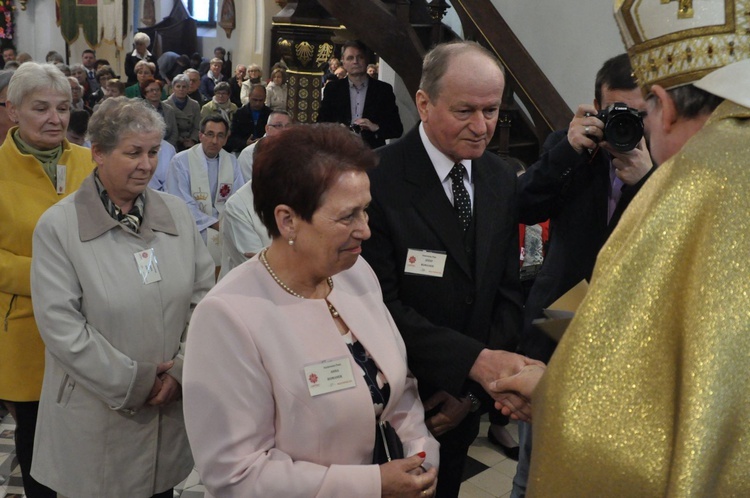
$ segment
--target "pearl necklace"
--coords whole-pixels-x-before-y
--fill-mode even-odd
[[[267,248],[264,248],[261,252],[259,258],[273,279],[280,287],[290,294],[301,299],[305,299],[305,297],[297,293],[284,283],[276,274],[271,267],[266,258]],[[333,318],[339,318],[339,313],[331,303],[326,298],[326,303]],[[334,286],[332,278],[328,276],[327,282],[331,290],[332,290]]]

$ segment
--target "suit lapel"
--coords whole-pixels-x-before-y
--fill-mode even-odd
[[[457,262],[459,266],[469,277],[473,278],[470,265],[464,248],[463,239],[464,235],[453,207],[447,197],[435,170],[421,142],[418,129],[416,128],[403,139],[409,143],[404,149],[404,179],[416,187],[413,202],[416,210],[424,219],[426,224],[431,228],[444,244],[449,255]],[[419,249],[431,249],[429,248],[415,248]]]
[[[474,215],[473,219],[475,223],[475,266],[477,282],[479,283],[491,258],[501,258],[505,255],[491,253],[492,241],[496,232],[496,219],[506,219],[502,213],[501,198],[503,193],[499,191],[497,177],[499,173],[491,164],[484,155],[478,159],[473,161],[472,166],[474,185]]]

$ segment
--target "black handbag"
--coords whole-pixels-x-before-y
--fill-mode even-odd
[[[379,421],[376,425],[375,447],[373,453],[373,464],[383,464],[396,459],[400,459],[404,458],[403,445],[396,431],[388,421]]]

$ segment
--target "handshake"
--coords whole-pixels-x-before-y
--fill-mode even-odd
[[[469,377],[480,384],[495,401],[495,407],[505,415],[515,419],[530,422],[532,394],[543,374],[546,367],[544,363],[513,353],[505,351],[484,349],[477,358],[469,373]]]

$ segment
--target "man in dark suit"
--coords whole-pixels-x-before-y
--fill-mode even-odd
[[[602,140],[604,123],[596,117],[597,112],[618,101],[641,111],[645,110],[646,104],[634,78],[627,54],[621,54],[605,62],[596,76],[594,105],[580,105],[567,130],[554,131],[545,142],[542,156],[519,178],[519,210],[521,223],[532,225],[550,219],[550,240],[544,262],[531,290],[524,310],[524,324],[519,350],[532,358],[545,362],[549,361],[556,346],[555,342],[531,323],[542,316],[543,310],[583,279],[589,280],[599,252],[629,203],[653,171],[653,165],[644,139],[635,149],[625,152],[616,151]],[[520,456],[512,498],[522,498],[525,494],[531,446],[531,427],[521,422],[519,426]]]
[[[380,150],[381,164],[370,174],[372,201],[369,212],[372,237],[363,244],[363,254],[380,279],[385,301],[405,341],[411,371],[417,377],[427,413],[426,424],[442,445],[437,497],[457,497],[468,448],[479,431],[479,403],[492,410],[493,400],[486,394],[493,380],[512,374],[529,360],[508,351],[514,350],[521,323],[521,298],[518,263],[519,256],[515,172],[498,157],[484,150],[496,127],[504,84],[503,72],[496,59],[477,43],[464,42],[437,46],[425,57],[422,80],[415,99],[422,122],[400,140]]]
[[[348,41],[343,45],[342,62],[348,77],[331,82],[325,86],[324,96],[316,122],[339,122],[351,127],[355,132],[360,133],[364,141],[374,148],[385,145],[385,139],[400,137],[403,132],[403,126],[401,122],[392,86],[384,82],[369,77],[366,72],[367,64],[364,45],[357,41]]]
[[[265,87],[261,84],[253,84],[251,89],[248,103],[236,111],[232,119],[231,132],[229,140],[226,148],[229,152],[239,152],[262,137],[265,133],[265,129],[271,109],[265,105],[266,93]]]

